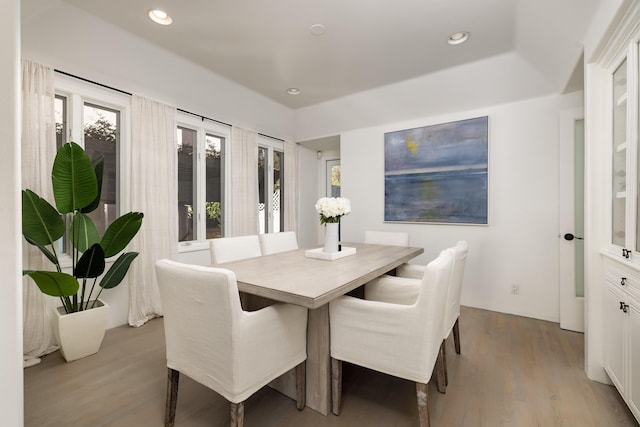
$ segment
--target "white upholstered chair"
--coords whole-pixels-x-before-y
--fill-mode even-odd
[[[266,255],[298,249],[298,244],[296,234],[294,231],[286,231],[288,232],[267,233],[259,235],[260,246],[262,255]]]
[[[458,241],[456,246],[452,247],[455,251],[454,265],[452,270],[450,290],[447,299],[447,309],[445,313],[445,339],[453,331],[456,352],[460,354],[459,324],[461,291],[463,282],[467,256],[468,252],[468,245],[466,241]],[[396,269],[397,276],[409,278],[421,278],[425,270],[426,266],[413,264],[403,264]]]
[[[246,235],[248,236],[226,237],[218,238],[210,240],[210,252],[212,264],[217,264],[239,260],[248,258],[257,257],[262,255],[258,235]]]
[[[341,378],[342,360],[351,363],[415,382],[420,426],[429,426],[428,399],[428,384],[440,355],[445,302],[449,278],[454,256],[450,250],[445,250],[427,266],[423,279],[419,283],[419,292],[412,304],[398,304],[360,299],[347,296],[341,297],[330,303],[330,337],[332,380],[332,412],[338,416],[341,408]],[[393,285],[399,282],[417,282],[414,280],[383,276],[373,281]],[[445,374],[439,368],[436,373],[441,377]]]
[[[409,246],[409,234],[405,232],[398,232],[380,231],[367,230],[365,233],[364,243],[369,244],[376,244],[398,246]]]
[[[448,382],[448,372],[446,368],[446,354],[444,342],[453,331],[455,349],[457,354],[461,354],[459,327],[460,305],[461,292],[468,251],[468,245],[466,241],[458,241],[454,247],[450,248],[454,254],[454,259],[447,296],[444,318],[443,333],[442,357],[445,375],[445,387]],[[378,282],[365,285],[365,298],[374,300],[401,303],[411,300],[412,295],[416,296],[419,288],[415,285],[406,284],[398,287],[386,286]],[[396,269],[396,276],[403,278],[421,279],[426,269],[425,265],[403,264]]]
[[[220,394],[231,403],[231,426],[243,426],[244,401],[269,382],[295,367],[297,380],[297,408],[303,409],[305,402],[305,373],[307,310],[303,307],[286,304],[276,304],[255,312],[246,312],[241,309],[235,275],[231,270],[183,264],[168,260],[160,260],[155,264],[163,308],[168,374],[165,426],[172,426],[175,420],[179,375],[183,374]]]

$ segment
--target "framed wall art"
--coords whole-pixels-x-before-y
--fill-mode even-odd
[[[385,185],[384,220],[392,222],[404,222],[488,225],[488,116],[386,133],[384,143]]]

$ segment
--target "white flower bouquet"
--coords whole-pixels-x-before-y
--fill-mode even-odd
[[[320,216],[320,221],[322,225],[329,223],[338,223],[341,216],[349,214],[351,211],[351,205],[349,200],[345,198],[331,198],[323,197],[318,200],[315,207]]]

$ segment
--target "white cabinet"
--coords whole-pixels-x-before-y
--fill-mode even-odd
[[[638,420],[640,421],[640,309],[639,300],[631,300],[635,302],[630,305],[629,319],[628,323],[629,331],[629,363],[629,382],[627,402]]]
[[[611,150],[610,217],[610,253],[624,257],[640,264],[640,221],[638,171],[640,167],[640,151],[638,147],[638,138],[640,118],[638,112],[639,94],[638,90],[640,77],[638,70],[638,34],[625,44],[608,67],[609,80],[608,85],[609,115],[607,119]]]
[[[603,302],[604,367],[607,373],[639,422],[640,422],[640,278],[640,272],[630,265],[625,265],[608,258],[605,261],[605,282]]]

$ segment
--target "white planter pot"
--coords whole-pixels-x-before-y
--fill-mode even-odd
[[[75,313],[65,314],[63,306],[54,310],[55,319],[54,324],[54,332],[60,346],[61,353],[66,361],[69,362],[97,353],[100,347],[104,337],[107,324],[109,306],[100,300],[97,300],[95,308]]]

